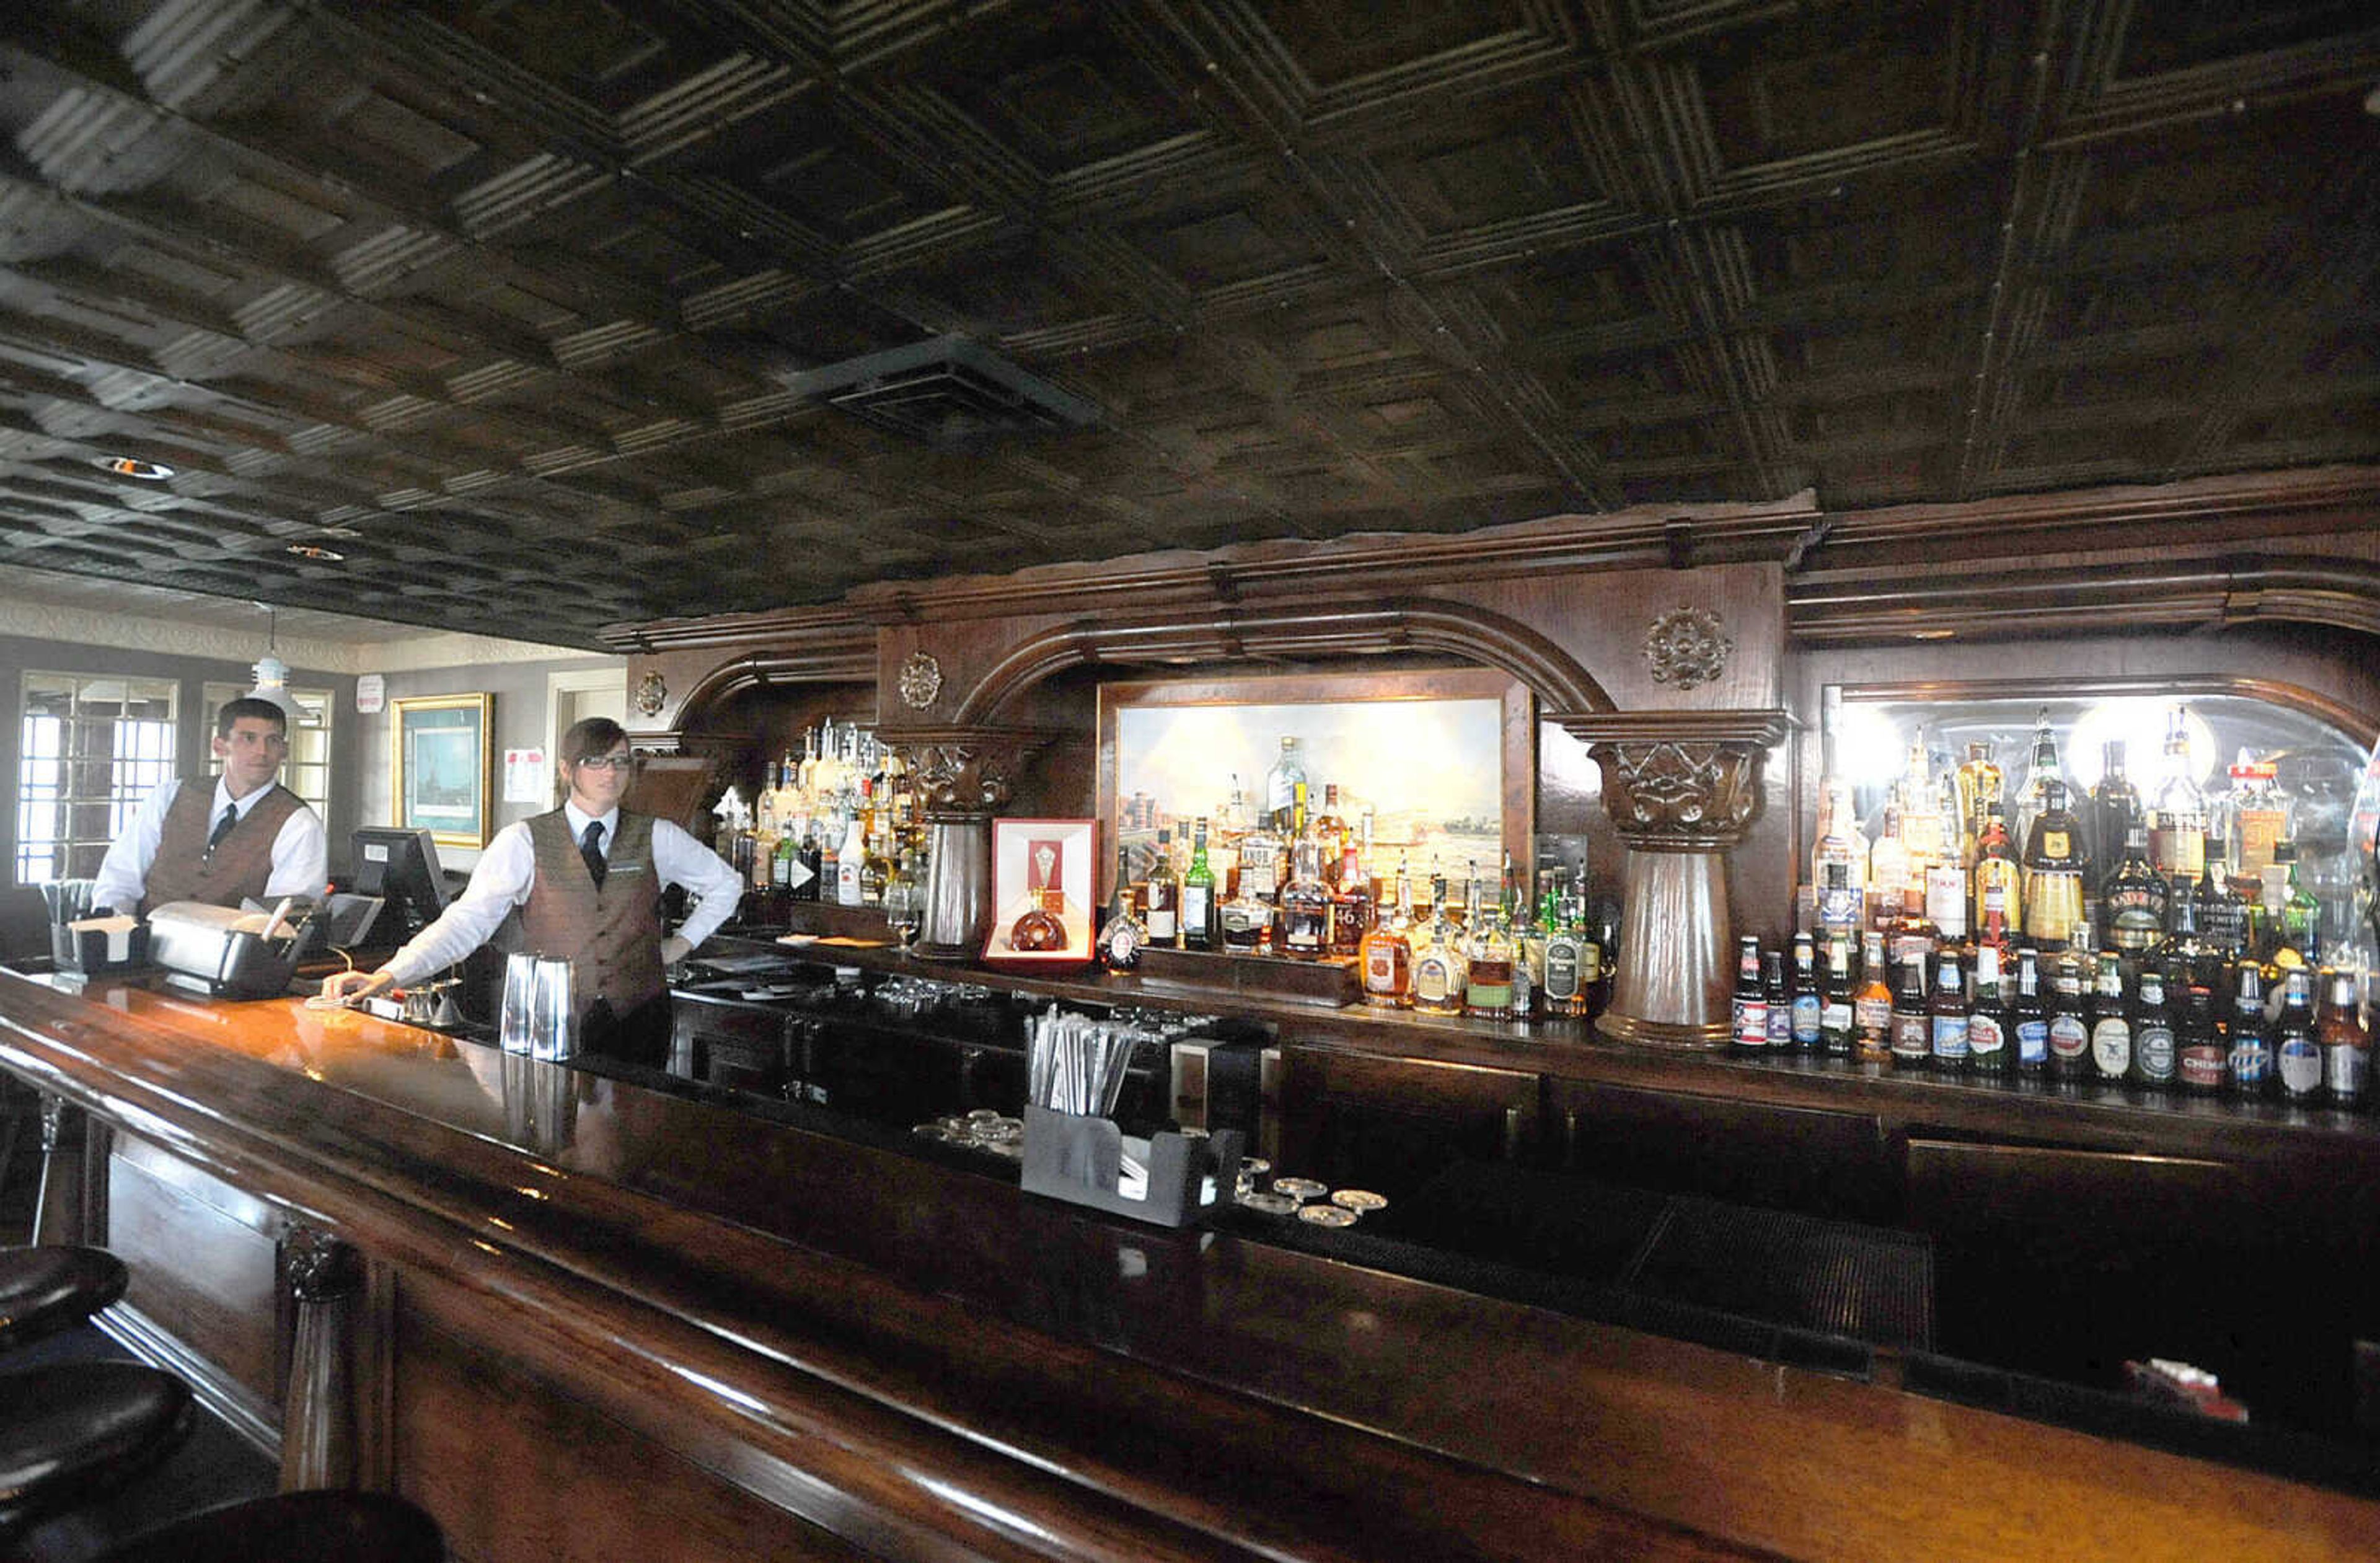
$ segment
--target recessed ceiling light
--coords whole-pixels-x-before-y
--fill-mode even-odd
[[[175,469],[169,466],[135,458],[119,456],[98,458],[96,465],[113,474],[151,481],[164,481],[175,476]]]
[[[344,553],[314,544],[301,543],[293,543],[286,546],[285,552],[312,561],[334,562],[343,561],[346,557]]]

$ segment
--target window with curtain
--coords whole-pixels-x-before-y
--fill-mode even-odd
[[[23,674],[15,876],[18,884],[37,884],[95,874],[109,844],[125,829],[142,797],[176,773],[177,683],[174,680],[30,671]]]

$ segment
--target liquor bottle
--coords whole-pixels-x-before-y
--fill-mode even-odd
[[[2360,1108],[2367,1089],[2371,1040],[2360,1012],[2354,972],[2325,968],[2321,974],[2324,999],[2317,1023],[2317,1037],[2323,1052],[2325,1095],[2331,1105],[2346,1111]]]
[[[1153,858],[1145,883],[1146,929],[1149,941],[1168,948],[1180,943],[1181,885],[1172,864],[1172,831],[1167,829],[1160,829]]]
[[[2082,968],[2075,951],[2070,949],[2060,953],[2051,972],[2047,1001],[2047,1070],[2051,1078],[2065,1081],[2082,1079],[2088,1068],[2090,1031],[2083,1006]]]
[[[800,842],[789,831],[778,837],[772,854],[770,878],[771,892],[789,898],[793,895],[801,852]]]
[[[2177,988],[2193,984],[2215,993],[2222,988],[2222,960],[2199,935],[2196,903],[2192,896],[2178,889],[2168,904],[2168,934],[2157,955],[2168,968],[2169,984]]]
[[[1766,1053],[1768,1044],[1767,1007],[1762,970],[1762,952],[1757,936],[1744,935],[1739,939],[1738,970],[1731,1002],[1731,1045],[1734,1051],[1757,1054]]]
[[[1864,1064],[1880,1064],[1891,1061],[1893,995],[1886,975],[1887,970],[1883,935],[1872,931],[1864,936],[1863,949],[1863,981],[1854,997],[1854,1054]]]
[[[1292,877],[1281,891],[1281,942],[1283,954],[1294,959],[1319,960],[1329,953],[1330,893],[1320,876],[1318,843],[1309,839],[1296,842]]]
[[[2002,771],[1995,757],[1995,745],[1988,740],[1969,742],[1965,758],[1956,770],[1955,784],[1961,823],[1961,866],[1973,866],[1991,804],[2005,805]]]
[[[1767,1040],[1770,1050],[1781,1054],[1792,1048],[1791,992],[1786,973],[1786,956],[1781,951],[1766,951],[1763,957],[1763,986],[1767,1012]]]
[[[2052,777],[2041,790],[2041,810],[2030,826],[2023,861],[2023,931],[2039,945],[2056,949],[2073,938],[2078,927],[2088,928],[2083,920],[2082,894],[2085,866],[2079,854],[2075,818],[2068,808],[2065,784]]]
[[[2219,849],[2215,851],[2212,838],[2203,838],[2200,875],[2192,897],[2200,937],[2228,964],[2249,953],[2249,917],[2246,901],[2224,874]]]
[[[2301,877],[2300,852],[2293,841],[2283,841],[2274,843],[2272,871],[2281,876],[2284,889],[2278,923],[2278,940],[2275,959],[2282,959],[2278,951],[2290,951],[2308,967],[2319,966],[2324,955],[2321,933],[2322,906],[2320,901],[2306,888]]]
[[[1434,877],[1431,903],[1433,910],[1425,934],[1416,941],[1412,956],[1411,1007],[1420,1012],[1439,1014],[1460,1013],[1468,980],[1467,959],[1461,947],[1460,931],[1444,912],[1444,879]]]
[[[1267,774],[1265,793],[1266,824],[1274,836],[1293,842],[1303,829],[1302,802],[1308,781],[1298,736],[1285,734],[1280,738],[1280,754]]]
[[[2177,706],[2169,714],[2157,788],[2149,803],[2149,854],[2152,864],[2176,891],[2197,881],[2203,873],[2206,808],[2189,751],[2185,708]]]
[[[794,899],[814,903],[820,900],[831,879],[826,865],[826,850],[819,820],[814,816],[805,830],[800,848],[801,861],[808,870],[807,878],[796,877],[793,885]]]
[[[1274,919],[1278,909],[1272,902],[1257,893],[1244,875],[1239,891],[1226,899],[1219,908],[1218,920],[1223,948],[1229,952],[1240,954],[1267,954],[1272,950]]]
[[[2269,761],[2254,761],[2244,749],[2228,772],[2232,792],[2225,815],[2222,836],[2227,865],[2235,871],[2258,878],[2275,862],[2275,846],[2289,835],[2289,798],[2277,789],[2277,766]]]
[[[2098,955],[2095,991],[2089,1013],[2091,1031],[2090,1060],[2093,1072],[2105,1083],[2119,1084],[2125,1082],[2131,1072],[2134,1047],[2131,1007],[2125,993],[2120,958],[2112,951]]]
[[[1543,931],[1537,921],[1533,903],[1521,894],[1517,880],[1508,866],[1506,876],[1506,898],[1511,903],[1501,920],[1512,947],[1512,991],[1509,1017],[1526,1021],[1536,1012],[1537,989],[1542,980],[1542,951]]]
[[[1149,928],[1135,912],[1127,848],[1118,844],[1112,907],[1098,936],[1097,952],[1100,964],[1112,972],[1131,971],[1139,965],[1142,949],[1149,942]]]
[[[856,807],[850,811],[843,840],[837,851],[835,872],[835,900],[839,904],[855,907],[863,903],[863,878],[866,863],[867,850],[863,810]]]
[[[1410,1003],[1413,912],[1411,884],[1402,859],[1394,880],[1394,899],[1390,912],[1378,919],[1361,939],[1358,954],[1365,1003],[1380,1008],[1404,1007]]]
[[[2225,1089],[2228,1072],[2228,1051],[2217,1028],[2213,993],[2208,987],[2192,982],[2184,990],[2184,1001],[2177,1031],[2177,1078],[2183,1091],[2195,1095],[2212,1095]],[[2178,971],[2168,967],[2168,976],[2177,981],[2181,980]]]
[[[1585,925],[1583,907],[1573,894],[1558,893],[1545,940],[1541,993],[1542,1006],[1546,1013],[1575,1017],[1588,1014],[1596,966],[1599,952]]]
[[[1194,821],[1192,856],[1189,867],[1182,875],[1179,919],[1182,945],[1188,950],[1212,951],[1220,946],[1220,934],[1219,889],[1208,851],[1208,820],[1202,816]]]
[[[2029,947],[2019,950],[2015,996],[2009,1005],[2015,1068],[2019,1075],[2036,1076],[2045,1071],[2047,1057],[2048,1016],[2041,983],[2037,952]]]
[[[2274,1072],[2283,1099],[2308,1106],[2322,1095],[2325,1072],[2323,1051],[2318,1039],[2312,999],[2312,973],[2302,968],[2289,971],[2283,980],[2283,1002],[2274,1043]]]
[[[893,866],[890,830],[880,825],[879,829],[868,836],[862,866],[861,890],[862,904],[881,907],[892,879]]]
[[[1824,864],[1816,903],[1821,938],[1856,938],[1862,930],[1864,921],[1862,889],[1854,882],[1849,861],[1830,860]]]
[[[2167,935],[2168,887],[2148,861],[2146,827],[2135,821],[2127,830],[2119,861],[2104,883],[2102,903],[2108,941],[2120,954],[2135,961],[2154,951]]]
[[[2022,874],[2017,849],[2007,830],[2004,806],[1995,797],[1988,802],[1975,839],[1970,875],[1976,924],[1982,928],[1989,920],[1987,904],[1995,890],[1998,891],[2001,914],[2007,929],[2022,927]]]
[[[1821,725],[1822,770],[1818,787],[1817,817],[1814,830],[1810,883],[1822,891],[1828,881],[1823,866],[1833,861],[1854,866],[1850,877],[1855,889],[1864,889],[1859,878],[1864,872],[1868,853],[1848,781],[1844,779],[1838,764],[1837,748],[1841,721],[1840,690],[1830,686],[1822,695]]]
[[[1931,1058],[1931,1026],[1924,959],[1918,958],[1902,963],[1892,1005],[1889,1049],[1894,1067],[1904,1070],[1923,1069]]]
[[[1960,956],[1955,950],[1947,950],[1937,959],[1935,982],[1928,1004],[1931,1063],[1936,1072],[1962,1074],[1969,1069],[1971,1016]]]
[[[2131,1080],[2133,1084],[2151,1090],[2165,1090],[2175,1082],[2178,1064],[2178,1033],[2173,1013],[2167,1001],[2165,975],[2155,958],[2141,963],[2138,974],[2132,1020]]]
[[[1899,791],[1900,830],[1908,862],[1912,872],[1922,875],[1925,867],[1954,854],[1955,846],[1948,841],[1949,823],[1942,817],[1939,806],[1940,790],[1934,784],[1927,752],[1922,735],[1910,745]]]
[[[2028,770],[2017,791],[2013,822],[2018,839],[2030,842],[2034,824],[2048,804],[2048,789],[2052,783],[2066,789],[2047,706],[2037,710]],[[2070,834],[2079,834],[2079,822],[2067,825]],[[2080,855],[2080,843],[2076,843],[2075,855]]]
[[[1238,773],[1232,771],[1227,798],[1217,807],[1213,819],[1213,834],[1210,843],[1210,864],[1215,875],[1219,903],[1238,893],[1242,843],[1250,825]]]
[[[1475,879],[1466,891],[1466,980],[1463,994],[1463,1013],[1481,1018],[1510,1019],[1513,1001],[1513,948],[1500,908],[1482,904],[1480,888]]]
[[[2267,1095],[2271,1087],[2273,1057],[2272,1039],[2264,1012],[2264,990],[2261,966],[2252,961],[2242,961],[2235,967],[2233,1005],[2229,1025],[2227,1079],[2231,1094],[2245,1099]]]
[[[1821,1047],[1828,1055],[1851,1057],[1855,1044],[1854,982],[1852,968],[1852,947],[1849,936],[1838,936],[1828,941],[1824,972],[1820,1019]]]
[[[1330,894],[1329,950],[1334,959],[1358,959],[1363,939],[1373,925],[1376,915],[1368,856],[1354,831],[1346,832],[1337,863],[1325,865],[1325,877]]]
[[[1792,947],[1792,991],[1790,1030],[1792,1046],[1799,1051],[1817,1051],[1823,1047],[1822,1016],[1824,1000],[1817,967],[1815,944],[1810,933],[1796,933]]]
[[[2123,740],[2109,740],[2103,746],[2104,769],[2099,781],[2090,792],[2086,817],[2091,854],[2103,903],[2129,849],[2132,830],[2141,830],[2142,860],[2146,863],[2146,823],[2138,793],[2125,772],[2127,746]]]
[[[1064,951],[1069,946],[1069,937],[1062,919],[1064,894],[1062,886],[1048,886],[1038,892],[1033,905],[1012,925],[1008,942],[1018,952],[1041,953]]]
[[[1969,1065],[1975,1073],[1997,1080],[2005,1078],[2013,1067],[2010,1013],[2005,992],[2001,963],[2002,950],[1997,945],[1979,943],[1974,951],[1975,965],[1968,1030]]]
[[[1351,831],[1341,812],[1338,784],[1325,783],[1322,808],[1307,823],[1305,833],[1318,843],[1322,877],[1326,883],[1336,885],[1342,871],[1343,852]]]
[[[1901,916],[1912,902],[1912,864],[1903,831],[1903,812],[1897,788],[1885,805],[1877,836],[1869,848],[1867,878],[1870,902],[1878,918]],[[1922,904],[1924,879],[1919,876],[1916,901]]]

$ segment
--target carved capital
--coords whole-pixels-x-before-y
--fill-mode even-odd
[[[1767,751],[1782,739],[1789,726],[1782,711],[1657,711],[1559,718],[1565,729],[1586,743],[1602,773],[1605,808],[1624,842],[1636,851],[1719,852],[1737,844],[1760,811],[1762,771]]]
[[[363,1266],[356,1250],[329,1232],[317,1228],[299,1226],[291,1229],[283,1242],[291,1292],[300,1301],[309,1303],[325,1302],[355,1295],[363,1286]]]
[[[905,731],[885,738],[909,766],[926,819],[981,819],[991,816],[1009,797],[1014,777],[1026,762],[1052,740],[1054,734],[1033,729],[962,728]]]

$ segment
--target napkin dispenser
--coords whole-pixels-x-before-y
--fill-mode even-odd
[[[265,913],[243,911],[194,902],[176,902],[154,908],[148,918],[150,957],[168,973],[167,981],[221,998],[246,1000],[281,997],[289,992],[312,910],[294,921]]]

